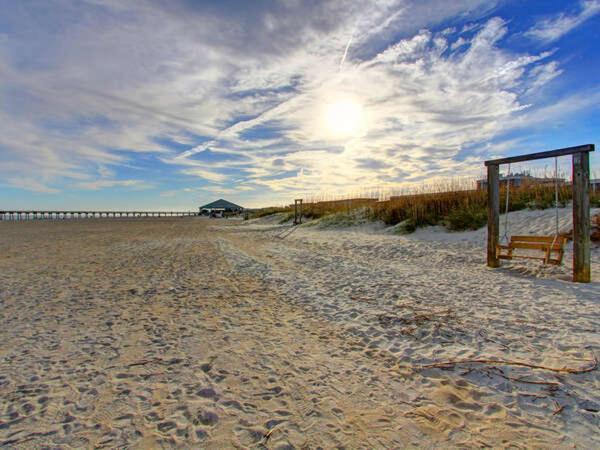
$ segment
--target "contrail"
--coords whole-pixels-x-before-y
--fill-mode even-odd
[[[346,59],[348,52],[350,46],[352,41],[352,36],[351,36],[345,48],[345,49],[344,53],[340,62],[339,69],[341,70],[344,63]]]

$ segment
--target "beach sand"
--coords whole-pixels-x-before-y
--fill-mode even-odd
[[[484,231],[452,234],[431,228],[408,236],[396,236],[376,227],[328,230],[304,226],[292,230],[274,220],[247,221],[176,218],[172,219],[77,220],[0,223],[0,446],[19,448],[322,448],[501,447],[524,448],[596,448],[600,446],[600,379],[598,370],[575,374],[500,363],[466,363],[444,368],[426,368],[427,364],[468,359],[500,360],[556,368],[588,368],[600,349],[600,315],[599,250],[594,247],[593,284],[575,284],[565,281],[569,268],[540,268],[539,264],[513,263],[495,271],[485,267]]]

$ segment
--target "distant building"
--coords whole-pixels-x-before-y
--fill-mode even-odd
[[[500,176],[499,183],[501,188],[506,187],[507,182],[511,188],[517,188],[528,185],[545,185],[543,184],[553,185],[557,182],[564,185],[565,181],[563,178],[553,178],[543,177],[545,178],[534,177],[528,174],[521,174],[509,174],[505,176]],[[477,190],[486,190],[488,186],[487,179],[477,180]]]
[[[243,207],[223,199],[218,200],[210,203],[203,206],[199,207],[199,211],[201,215],[208,215],[214,217],[222,217],[226,215],[239,214],[245,209]]]
[[[597,193],[595,192],[600,192],[600,179],[593,179],[591,180],[590,181],[590,188],[591,192]]]

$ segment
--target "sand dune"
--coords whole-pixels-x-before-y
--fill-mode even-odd
[[[485,268],[479,232],[451,234],[429,229],[404,238],[376,230],[323,230],[302,226],[281,240],[285,228],[274,223],[195,219],[0,223],[0,445],[18,448],[62,447],[277,448],[524,447],[597,447],[600,403],[598,371],[572,374],[501,364],[463,364],[446,368],[423,368],[430,363],[461,359],[499,359],[552,367],[586,368],[599,352],[599,282],[579,286],[562,280],[568,269],[545,269],[519,263],[495,271]],[[594,250],[594,273],[599,273],[598,250]]]

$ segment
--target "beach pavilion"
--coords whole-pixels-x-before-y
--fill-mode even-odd
[[[220,199],[200,207],[199,206],[199,211],[201,215],[219,216],[223,216],[228,215],[237,214],[241,213],[244,209],[243,207],[223,199]]]

